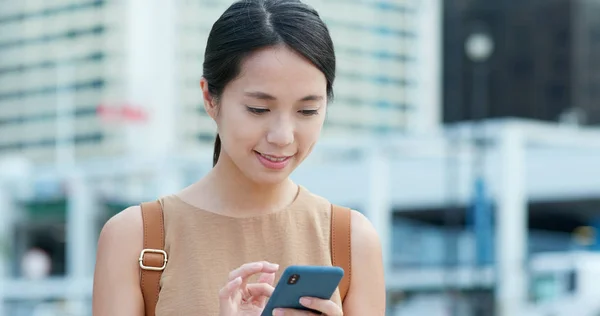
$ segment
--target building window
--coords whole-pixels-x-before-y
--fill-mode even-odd
[[[4,144],[0,144],[0,152],[5,151],[10,151],[26,149],[32,148],[47,147],[52,147],[56,145],[56,138],[47,138],[39,140],[27,142],[19,142]],[[74,144],[91,143],[98,143],[103,140],[104,136],[101,132],[94,133],[76,135],[73,139]]]
[[[60,64],[66,64],[66,63],[75,65],[87,63],[92,62],[102,62],[106,57],[103,52],[92,52],[91,54],[70,59],[60,60],[47,60],[29,64],[20,64],[2,67],[0,67],[0,75],[11,73],[15,73],[24,72],[32,70],[48,68],[56,68]]]
[[[29,45],[41,43],[45,43],[52,42],[63,39],[73,39],[82,36],[95,35],[99,35],[105,32],[105,26],[101,25],[97,25],[88,28],[72,29],[64,33],[60,33],[51,35],[44,35],[37,37],[33,38],[19,39],[10,41],[0,42],[0,50],[5,49],[11,49],[16,47]]]
[[[0,118],[0,127],[12,124],[23,124],[38,121],[48,120],[52,120],[56,119],[56,113],[42,113],[44,114],[39,114],[27,116],[13,117],[9,117]],[[81,107],[73,111],[73,115],[77,117],[96,116],[97,108],[94,104],[94,106]]]
[[[94,1],[90,1],[78,3],[74,3],[69,5],[58,7],[45,9],[38,12],[26,13],[11,15],[4,16],[0,16],[0,24],[18,22],[35,18],[41,18],[53,15],[87,9],[92,8],[97,8],[101,7],[105,4],[106,0],[96,0]]]
[[[36,96],[40,95],[56,93],[56,86],[48,86],[40,88],[31,90],[24,90],[8,92],[0,94],[0,101],[4,101],[23,98],[31,96]],[[104,79],[98,78],[83,82],[77,82],[73,84],[58,88],[61,90],[65,90],[78,91],[92,89],[101,89],[105,87],[106,83]]]

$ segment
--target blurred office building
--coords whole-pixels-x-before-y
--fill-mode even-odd
[[[0,82],[0,154],[19,153],[36,162],[47,163],[62,159],[66,163],[76,160],[132,154],[155,154],[159,151],[193,152],[204,149],[214,141],[214,124],[204,111],[199,85],[206,39],[212,24],[232,1],[170,1],[166,2],[82,0],[78,1],[3,1],[0,5]],[[307,1],[318,9],[329,26],[336,46],[339,63],[335,103],[331,106],[325,134],[329,135],[378,134],[389,132],[421,133],[437,128],[440,120],[439,91],[440,34],[437,1],[350,1]]]
[[[489,117],[514,117],[582,125],[600,125],[600,106],[597,101],[600,95],[600,1],[576,0],[521,1],[517,0],[497,1],[478,0],[473,1],[444,1],[444,27],[443,32],[444,66],[443,97],[444,103],[443,122],[452,122]],[[494,55],[482,63],[472,62],[465,53],[466,40],[472,33],[485,32],[494,44]],[[474,105],[473,86],[477,84],[474,80],[481,80],[481,71],[490,76],[484,83],[489,98],[486,110]]]
[[[446,184],[441,191],[446,201],[435,205],[430,201],[415,206],[403,205],[395,211],[394,248],[395,263],[417,277],[407,278],[402,286],[402,315],[435,310],[446,310],[451,315],[576,315],[593,315],[599,308],[591,299],[600,289],[585,281],[599,271],[586,269],[597,263],[599,244],[600,193],[597,188],[600,183],[594,176],[599,152],[598,141],[582,136],[600,123],[600,106],[597,101],[600,81],[600,2],[572,0],[530,1],[476,1],[443,1],[443,122],[451,142],[454,137],[463,139],[472,145],[471,158],[461,164],[459,145],[448,148]],[[499,147],[521,143],[522,158],[512,161]],[[502,197],[522,198],[519,210],[513,209],[514,221],[507,220],[508,209]],[[513,124],[523,138],[503,139],[503,130]],[[510,172],[520,173],[523,182],[507,185]],[[502,274],[508,266],[516,278]],[[521,186],[523,192],[511,191],[510,187]],[[505,295],[514,299],[510,304],[503,300]],[[471,183],[461,190],[457,183]],[[526,161],[520,170],[518,160]],[[505,237],[513,243],[502,243]]]

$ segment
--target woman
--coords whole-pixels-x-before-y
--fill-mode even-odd
[[[327,28],[315,10],[297,0],[242,0],[231,5],[212,27],[207,43],[201,87],[206,111],[216,123],[218,132],[215,145],[214,168],[202,179],[178,193],[160,199],[164,211],[165,247],[169,254],[168,263],[161,277],[156,315],[259,315],[281,272],[289,265],[332,265],[329,244],[330,202],[291,182],[289,175],[310,153],[319,137],[324,121],[328,103],[332,98],[336,64],[333,45]],[[142,217],[139,206],[132,206],[113,217],[105,225],[99,239],[94,283],[93,310],[96,316],[144,315],[145,308],[140,287],[140,270],[136,260],[142,248],[143,234]],[[380,243],[377,234],[368,220],[358,212],[351,211],[352,280],[343,303],[338,292],[329,300],[311,298],[301,303],[326,315],[385,315],[385,291]],[[309,315],[299,310],[278,310],[276,315]]]

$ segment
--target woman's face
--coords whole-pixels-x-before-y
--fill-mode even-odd
[[[222,144],[222,154],[219,160],[229,160],[235,166],[249,179],[259,184],[275,184],[284,181],[296,167],[309,155],[318,139],[324,123],[327,104],[327,83],[324,74],[305,58],[285,46],[276,46],[259,50],[250,55],[242,64],[240,75],[226,86],[218,102],[214,102],[208,93],[206,80],[202,81],[206,109],[210,116],[216,121]]]

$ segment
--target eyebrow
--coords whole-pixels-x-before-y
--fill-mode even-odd
[[[272,101],[277,99],[273,96],[269,94],[262,92],[246,92],[245,95],[249,97],[255,98],[261,100],[267,100]],[[309,95],[299,100],[300,101],[319,101],[323,99],[323,96],[313,95]]]

